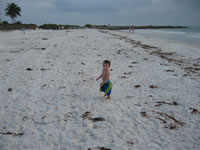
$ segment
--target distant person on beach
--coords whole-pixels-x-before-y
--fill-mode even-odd
[[[134,26],[130,26],[129,28],[129,32],[134,32]]]
[[[102,83],[100,85],[100,91],[105,93],[104,98],[105,96],[107,100],[110,100],[111,99],[110,94],[111,96],[112,84],[110,80],[110,66],[111,64],[109,60],[104,60],[103,64],[103,68],[102,73],[96,80],[96,81],[100,79],[101,77],[102,79]]]
[[[23,28],[21,28],[21,32],[25,34],[25,29]]]

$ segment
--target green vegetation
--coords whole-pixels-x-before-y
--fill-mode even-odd
[[[42,24],[44,25],[40,25],[39,28],[42,29],[60,30],[65,29],[80,29],[85,28],[94,29],[98,29],[115,30],[128,30],[129,28],[129,26],[114,26],[100,25],[96,25],[86,24],[86,25],[82,27],[77,25],[64,25],[58,24],[60,25],[54,24]],[[38,26],[34,24],[23,24],[19,21],[16,22],[12,24],[10,24],[6,21],[2,21],[4,22],[0,23],[0,30],[15,30],[23,28],[28,29],[36,29]],[[134,26],[135,29],[164,29],[181,28],[186,28],[188,27],[180,26]]]
[[[6,10],[5,8],[6,16],[9,16],[12,20],[13,23],[15,19],[16,18],[18,17],[16,16],[21,16],[20,11],[21,13],[21,8],[16,5],[18,4],[12,3],[8,3]]]
[[[19,21],[16,22],[12,24],[10,24],[6,21],[2,21],[4,22],[0,23],[0,30],[4,31],[13,30],[19,30],[23,28],[26,29],[31,29],[35,30],[37,28],[49,30],[48,29],[54,30],[69,29],[80,29],[83,28],[77,25],[65,25],[49,24],[45,24],[41,25],[38,27],[37,25],[33,24],[24,24]]]
[[[76,25],[64,25],[64,29],[81,29],[83,27]]]
[[[13,24],[10,24],[6,21],[2,21],[4,22],[0,23],[0,30],[4,31],[13,30],[20,30],[21,28],[28,29],[36,29],[37,27],[37,25],[33,24],[22,24],[21,22],[17,22]]]
[[[54,30],[65,29],[80,29],[81,27],[77,25],[64,25],[50,24],[42,24],[44,25],[40,25],[39,28],[44,29],[50,29]]]
[[[95,28],[95,25],[87,24],[84,26],[87,28]]]
[[[13,24],[22,24],[22,22],[20,21],[18,21]]]
[[[59,29],[59,25],[55,24],[44,24],[40,26],[39,27],[39,28],[44,29],[49,29],[58,30]]]
[[[6,21],[4,21],[0,24],[6,25],[10,24]]]
[[[109,29],[110,26],[104,25],[98,25],[86,24],[84,27],[92,29]]]

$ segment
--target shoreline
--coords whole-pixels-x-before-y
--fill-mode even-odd
[[[171,30],[155,30],[149,29],[151,30],[146,30],[140,29],[142,30],[137,30],[133,33],[137,36],[137,35],[145,37],[149,39],[153,38],[157,40],[164,40],[169,42],[170,43],[178,43],[183,45],[187,45],[191,47],[200,48],[199,44],[200,40],[200,34],[198,31],[197,33],[188,31],[186,30],[175,30],[177,31]],[[128,33],[128,31],[126,30],[121,30],[119,31]]]
[[[145,51],[151,55],[159,56],[161,58],[166,60],[171,63],[174,63],[179,66],[183,69],[185,69],[186,73],[185,76],[193,74],[199,76],[200,76],[200,54],[199,49],[194,46],[192,48],[190,43],[190,45],[189,45],[185,43],[180,43],[177,41],[172,43],[168,43],[168,41],[169,40],[163,39],[159,39],[156,37],[148,37],[139,34],[127,33],[125,35],[123,31],[122,34],[113,34],[112,32],[106,31],[102,31],[103,33],[112,35],[121,38],[119,39],[123,39],[130,43],[135,47],[143,48],[144,52]],[[175,49],[177,46],[181,47],[182,50],[180,51],[175,51]],[[164,44],[164,43],[167,43],[166,45],[169,47],[173,48],[169,50]],[[191,50],[193,53],[193,55],[189,55],[188,54]],[[140,42],[136,40],[140,38]],[[159,45],[155,43],[160,43],[160,45]],[[121,33],[119,30],[118,33]],[[187,55],[190,56],[188,58]],[[148,41],[150,42],[145,42]]]

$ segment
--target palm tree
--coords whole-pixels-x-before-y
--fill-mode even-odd
[[[4,15],[11,17],[13,23],[14,21],[17,16],[21,16],[20,11],[21,13],[21,9],[20,6],[19,8],[17,4],[13,3],[8,3],[7,8],[5,10],[6,14]]]

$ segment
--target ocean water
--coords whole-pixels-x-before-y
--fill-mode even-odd
[[[173,42],[182,43],[193,46],[199,48],[200,48],[200,26],[195,26],[197,27],[190,27],[182,29],[141,29],[135,30],[135,33],[141,35],[143,35],[147,37],[152,37],[162,39],[168,40],[169,42]],[[127,32],[129,31],[124,31]]]

